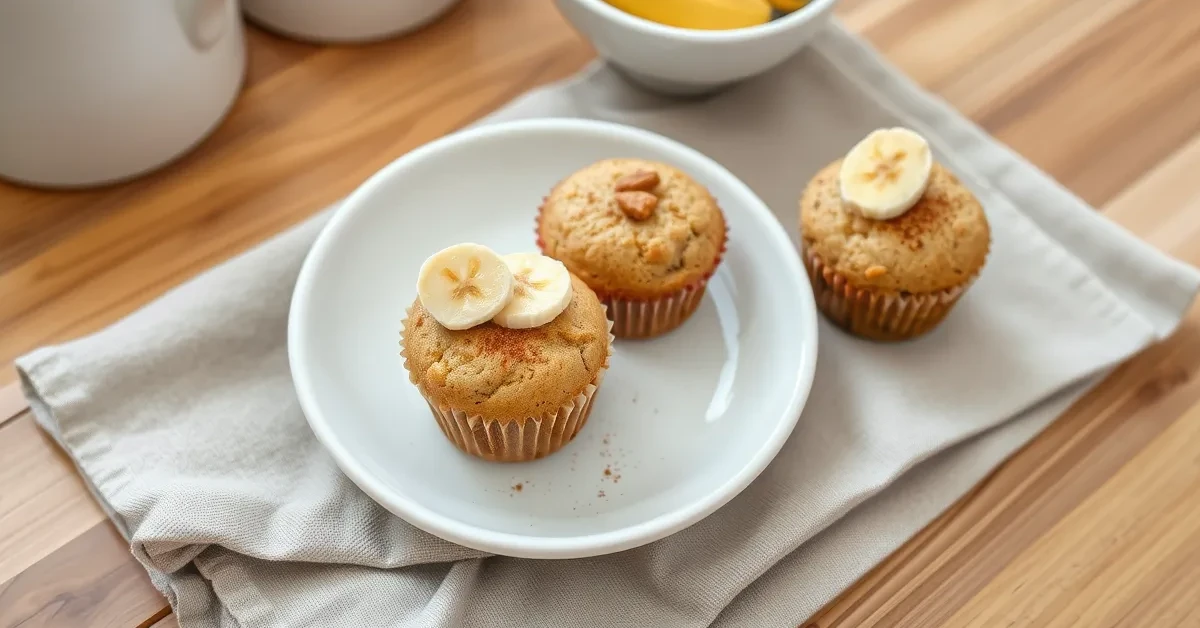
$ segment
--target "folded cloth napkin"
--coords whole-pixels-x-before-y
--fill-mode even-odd
[[[674,137],[716,158],[757,191],[795,238],[797,197],[809,176],[873,128],[903,123],[925,134],[941,159],[981,198],[993,227],[992,257],[975,286],[939,330],[917,341],[887,346],[856,340],[822,322],[818,371],[810,400],[792,437],[769,468],[744,492],[709,518],[664,540],[615,555],[568,561],[536,561],[486,556],[427,535],[384,511],[347,480],[311,435],[293,394],[286,357],[286,312],[299,265],[324,221],[320,216],[192,281],[97,335],[33,352],[17,362],[39,423],[67,450],[184,626],[796,626],[907,539],[1058,415],[1112,366],[1172,331],[1200,286],[1200,274],[1136,240],[889,67],[836,23],[803,52],[772,72],[711,98],[678,103],[641,92],[601,65],[574,79],[530,93],[482,122],[539,116],[589,117],[627,123]]]

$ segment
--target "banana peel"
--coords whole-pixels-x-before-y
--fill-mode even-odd
[[[606,0],[609,4],[621,10],[641,18],[665,25],[682,28],[704,30],[724,30],[750,27],[766,23],[772,19],[772,5],[766,0]],[[805,4],[806,0],[771,0],[786,4]]]

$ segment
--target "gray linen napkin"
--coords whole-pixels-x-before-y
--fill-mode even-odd
[[[620,554],[572,561],[533,561],[481,555],[418,531],[377,506],[345,479],[309,432],[293,394],[285,356],[286,314],[298,267],[325,218],[319,217],[207,273],[99,334],[28,354],[17,363],[40,424],[69,452],[184,626],[795,626],[893,550],[1062,412],[1112,366],[1172,331],[1197,292],[1200,274],[1139,242],[880,61],[864,44],[835,24],[802,53],[770,73],[705,101],[672,102],[640,92],[600,65],[569,81],[528,94],[483,122],[539,116],[590,117],[629,123],[679,139],[717,159],[749,183],[796,237],[795,202],[808,177],[874,127],[902,123],[924,132],[941,158],[981,197],[994,228],[993,253],[979,281],[942,327],[923,340],[883,346],[850,338],[822,322],[819,366],[813,394],[792,437],[771,466],[739,497],[703,521],[664,540]]]

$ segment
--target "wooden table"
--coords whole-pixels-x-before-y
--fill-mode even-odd
[[[129,183],[93,191],[53,193],[0,185],[0,363],[30,349],[101,328],[182,281],[330,204],[395,156],[468,123],[533,86],[570,75],[594,55],[545,0],[469,0],[445,19],[406,39],[363,47],[315,47],[249,31],[250,69],[246,88],[229,119],[198,150],[165,170]],[[1200,626],[1200,325],[1198,307],[1174,337],[1132,359],[1020,453],[816,617],[810,626]],[[1178,257],[1200,265],[1200,14],[1193,0],[843,0],[838,12],[900,67],[1131,231]],[[167,607],[60,451],[35,428],[5,366],[0,380],[0,626],[174,626]]]

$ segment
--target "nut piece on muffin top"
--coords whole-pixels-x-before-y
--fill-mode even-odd
[[[598,161],[566,177],[548,194],[539,213],[537,236],[544,254],[560,260],[601,296],[650,301],[701,284],[713,273],[722,256],[726,237],[726,220],[708,190],[675,167],[642,159],[621,158]]]

